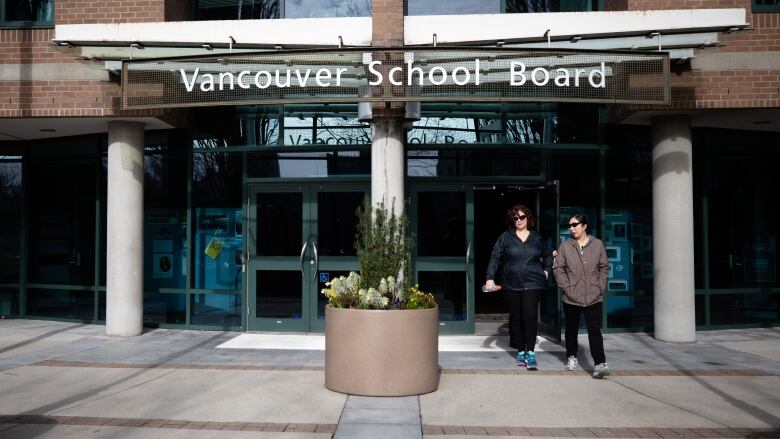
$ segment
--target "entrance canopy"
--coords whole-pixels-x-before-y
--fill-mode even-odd
[[[349,102],[577,102],[669,105],[670,101],[669,58],[665,52],[641,53],[622,51],[607,51],[453,47],[437,48],[350,49],[282,51],[150,59],[124,61],[122,68],[122,109],[139,109],[229,105]]]

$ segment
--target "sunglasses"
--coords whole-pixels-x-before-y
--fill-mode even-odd
[[[525,220],[527,218],[526,215],[513,215],[512,218],[514,221]]]
[[[572,222],[567,225],[571,228],[575,228],[581,224],[583,224],[580,222]]]

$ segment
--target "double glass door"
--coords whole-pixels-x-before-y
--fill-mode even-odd
[[[367,194],[368,186],[364,184],[319,185],[315,184],[275,184],[271,185],[252,185],[248,186],[247,223],[247,287],[247,330],[314,332],[324,331],[325,298],[320,292],[329,280],[358,269],[357,255],[354,246],[357,219],[356,212]]]

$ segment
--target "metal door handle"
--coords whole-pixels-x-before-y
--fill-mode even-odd
[[[471,242],[469,241],[467,245],[465,261],[465,269],[468,274],[468,269],[470,256],[471,246]]]
[[[312,242],[314,256],[315,260],[314,259],[315,268],[315,272],[318,271],[319,266],[319,262],[318,253],[317,247],[315,242]]]
[[[299,259],[299,262],[302,275],[305,276],[304,264],[303,263],[304,256],[308,243],[309,242],[304,242],[303,246],[302,247]]]

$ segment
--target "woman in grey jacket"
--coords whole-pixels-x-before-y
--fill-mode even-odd
[[[576,214],[570,219],[568,224],[572,237],[561,244],[553,265],[553,272],[557,283],[563,292],[562,299],[566,322],[565,336],[568,361],[565,369],[574,371],[577,367],[578,335],[580,316],[584,312],[591,354],[595,365],[593,373],[593,378],[602,378],[610,373],[605,356],[601,331],[603,296],[609,271],[609,266],[605,248],[602,241],[588,234],[588,219],[586,214]]]
[[[510,340],[514,340],[518,347],[517,364],[531,370],[537,370],[535,350],[537,334],[538,304],[542,293],[547,287],[547,282],[552,264],[552,255],[544,239],[533,228],[535,224],[534,216],[526,206],[518,204],[507,210],[505,219],[508,229],[496,240],[486,272],[485,291],[496,291],[495,279],[500,269],[502,287],[509,304],[510,316],[509,320],[510,330]]]

